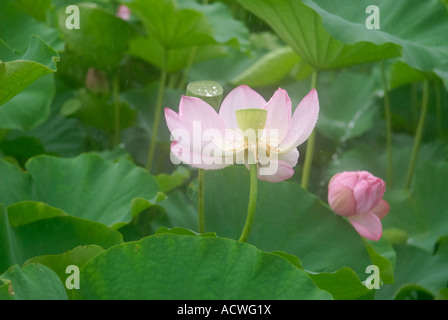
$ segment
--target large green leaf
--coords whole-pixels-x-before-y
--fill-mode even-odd
[[[291,72],[291,71],[300,61],[300,57],[289,47],[281,47],[266,54],[232,80],[232,84],[236,86],[244,84],[253,87],[258,87],[271,85],[275,85]]]
[[[145,37],[140,36],[130,41],[130,54],[131,54],[169,72],[179,71],[195,62],[217,58],[226,54],[226,49],[222,45],[229,44],[238,47],[248,45],[249,32],[242,22],[234,19],[226,6],[220,2],[202,6],[195,1],[182,1],[178,3],[171,0],[158,1],[150,0],[133,2],[128,4],[144,23],[147,33]],[[181,27],[176,27],[172,24],[183,24]],[[160,20],[163,14],[164,19]],[[157,18],[152,16],[157,14]]]
[[[317,272],[333,272],[347,265],[359,275],[365,275],[365,267],[372,263],[361,238],[349,223],[332,212],[330,208],[313,195],[305,191],[297,184],[288,182],[274,183],[259,181],[257,208],[255,218],[248,242],[265,251],[282,251],[296,256],[300,258],[305,269]],[[249,193],[249,179],[248,170],[242,166],[235,166],[220,170],[207,172],[205,176],[205,229],[216,233],[220,236],[238,239],[245,223]]]
[[[371,299],[375,296],[375,291],[367,288],[365,284],[360,279],[349,267],[344,267],[334,272],[321,272],[323,273],[308,272],[308,274],[314,282],[319,288],[328,292],[332,295],[335,300]],[[272,253],[279,255],[292,263],[302,270],[303,268],[302,263],[298,257],[284,253],[285,252],[277,251]]]
[[[154,178],[143,169],[126,160],[119,161],[115,163],[109,162],[94,154],[83,154],[75,158],[64,159],[48,156],[40,156],[30,159],[26,165],[27,172],[23,173],[4,161],[0,161],[0,175],[6,177],[0,188],[0,200],[8,205],[23,200],[32,200],[45,202],[52,206],[59,208],[71,215],[99,222],[109,226],[116,224],[131,222],[132,214],[138,213],[134,207],[139,207],[141,201],[149,203],[151,199],[155,197],[158,191],[158,185]]]
[[[435,296],[441,289],[446,287],[448,280],[448,256],[440,254],[432,255],[426,251],[411,245],[398,245],[395,249],[397,253],[397,264],[395,273],[396,282],[392,285],[385,285],[378,291],[377,296],[380,299],[400,299],[411,298],[413,293],[419,292]]]
[[[388,43],[394,43],[402,48],[404,62],[418,70],[430,71],[448,61],[448,43],[445,38],[448,31],[448,12],[445,6],[437,0],[398,0],[393,2],[385,0],[362,0],[354,2],[350,0],[303,0],[303,2],[313,8],[321,16],[324,27],[334,38],[349,44],[361,41],[368,41],[380,45]],[[366,20],[370,14],[365,14],[368,5],[375,5],[379,8],[380,29],[369,30],[366,26]]]
[[[14,54],[10,48],[0,39],[0,106],[11,99],[27,87],[37,79],[47,74],[56,72],[56,62],[59,58],[58,53],[51,48],[39,38],[35,36],[31,37],[28,49],[23,55]],[[5,51],[10,51],[9,53]]]
[[[35,264],[38,263],[47,267],[53,270],[57,275],[62,282],[65,283],[70,274],[67,273],[67,267],[74,265],[80,269],[87,262],[99,254],[105,251],[103,248],[97,245],[83,245],[63,253],[55,255],[44,255],[31,258],[27,260],[24,264],[25,265],[33,263]],[[70,298],[73,294],[73,291],[78,289],[70,289],[66,287],[67,294]]]
[[[166,199],[157,203],[157,205],[147,207],[134,217],[131,222],[119,229],[119,232],[123,234],[125,241],[135,241],[147,236],[154,234],[161,228],[166,227],[171,228],[175,228],[180,226],[192,230],[196,230],[198,225],[198,217],[197,210],[181,190],[177,190],[170,192]]]
[[[261,53],[254,51],[250,56],[234,48],[230,47],[227,56],[207,61],[199,62],[192,66],[189,78],[190,81],[202,81],[206,79],[217,82],[222,84],[227,83],[231,83],[234,78],[241,74],[242,70],[246,70],[260,58]]]
[[[166,174],[162,173],[157,175],[156,178],[157,181],[160,189],[160,191],[165,193],[172,190],[173,189],[180,186],[185,183],[186,180],[190,178],[190,172],[186,167],[182,166],[178,166],[174,172],[170,174]]]
[[[2,0],[0,3],[0,38],[12,48],[23,54],[28,48],[30,36],[36,35],[40,38],[52,48],[58,51],[63,50],[64,44],[61,40],[57,29],[52,28],[49,24],[39,20],[43,17],[45,10],[48,5],[48,0],[39,0],[35,1],[31,0]],[[72,2],[68,4],[73,4],[73,0]]]
[[[0,202],[8,206],[8,205],[25,200],[29,200],[29,178],[28,174],[22,172],[22,170],[17,166],[11,163],[4,160],[0,160],[0,170],[2,179],[2,183],[0,185]]]
[[[34,17],[36,19],[40,21],[45,21],[46,19],[46,11],[50,9],[52,4],[52,0],[16,0],[16,4],[23,10],[27,13]]]
[[[43,255],[34,257],[27,260],[24,264],[37,263],[47,266],[52,269],[59,277],[62,281],[66,279],[67,275],[66,271],[66,267],[70,265],[75,265],[80,268],[87,262],[99,254],[105,251],[103,248],[97,245],[85,245],[81,246],[78,246],[73,249],[63,253],[55,255]]]
[[[389,85],[390,89],[392,89],[405,85],[412,83],[425,81],[428,77],[428,75],[421,71],[416,69],[411,68],[410,66],[403,62],[399,60],[392,62],[389,71]]]
[[[73,157],[81,153],[85,150],[86,139],[86,135],[80,122],[78,119],[68,119],[58,114],[53,114],[44,122],[33,129],[26,133],[26,135],[40,140],[46,152],[63,157]],[[24,133],[20,132],[16,132],[14,136]]]
[[[327,89],[319,98],[321,106],[317,128],[320,133],[330,140],[343,143],[349,139],[357,137],[369,131],[374,125],[375,115],[378,115],[378,109],[375,104],[375,95],[374,90],[377,86],[377,79],[371,75],[347,71],[343,71],[328,83]]]
[[[165,68],[167,72],[174,72],[179,71],[185,68],[193,62],[203,61],[225,56],[227,52],[223,46],[219,45],[207,45],[192,47],[168,49],[166,60],[164,58],[164,47],[152,36],[150,35],[145,37],[140,36],[130,40],[129,54],[130,54],[152,64],[160,68]]]
[[[323,27],[321,17],[314,10],[302,3],[302,0],[238,0],[244,7],[268,23],[281,38],[298,53],[301,58],[308,64],[319,70],[323,70],[336,68],[368,62],[375,61],[400,55],[400,51],[398,46],[393,44],[386,44],[378,46],[368,40],[369,39],[353,44],[346,44],[332,37]]]
[[[51,269],[39,264],[30,264],[21,268],[19,266],[15,265],[1,275],[0,276],[0,300],[69,300],[61,282],[55,273]]]
[[[309,274],[318,287],[331,293],[335,300],[341,300],[366,299],[373,296],[373,292],[366,287],[360,280],[359,277],[349,268],[345,267],[335,272],[329,273],[325,273]]]
[[[147,34],[152,36],[161,44],[164,49],[184,48],[215,43],[210,24],[203,13],[190,9],[179,9],[175,1],[171,0],[135,0],[127,4],[130,8],[140,19],[144,24]]]
[[[212,237],[216,238],[217,236],[216,234],[211,232],[209,233],[205,233],[201,234],[190,230],[188,229],[175,227],[173,228],[160,227],[155,233],[155,235],[160,234],[165,234],[182,235],[186,235],[204,237]]]
[[[201,4],[194,0],[182,0],[177,2],[181,9],[192,9],[201,13],[204,14],[211,27],[215,41],[222,44],[229,44],[237,48],[241,47],[246,48],[249,44],[249,31],[244,22],[233,18],[232,13],[228,6],[220,2],[209,3],[205,5]]]
[[[75,298],[80,299],[196,299],[327,299],[331,297],[328,293],[317,288],[307,274],[284,259],[274,254],[263,252],[250,245],[225,238],[202,237],[162,234],[145,238],[138,242],[131,242],[116,246],[97,256],[85,264],[80,273],[80,288],[75,294]]]
[[[101,9],[97,6],[93,4],[85,4],[79,4],[80,29],[68,29],[66,26],[66,20],[68,16],[65,12],[65,7],[58,9],[58,19],[59,29],[62,34],[66,44],[66,49],[76,53],[82,63],[92,67],[96,67],[100,69],[115,68],[123,57],[128,45],[128,40],[133,36],[133,31],[127,22]]]
[[[63,211],[40,202],[28,201],[24,201],[9,206],[7,212],[3,205],[0,206],[0,273],[15,264],[22,264],[28,259],[40,255],[55,254],[59,254],[80,245],[96,244],[105,248],[108,248],[123,241],[122,240],[121,234],[99,223],[80,218],[69,216]]]
[[[431,251],[439,237],[448,235],[448,208],[446,205],[446,194],[445,185],[448,178],[448,162],[427,162],[416,170],[412,186],[414,202],[416,206],[416,215],[419,219],[414,222],[418,225],[418,233],[411,238],[411,241]]]
[[[26,133],[22,131],[13,131],[8,134],[8,139],[16,139],[25,136],[37,139],[41,142],[46,152],[63,157],[73,157],[80,154],[85,150],[87,143],[87,136],[85,128],[78,119],[68,118],[61,115],[59,110],[63,104],[67,99],[67,96],[72,96],[72,90],[69,92],[61,90],[57,90],[51,105],[50,116],[42,123]],[[58,80],[56,83],[60,83]]]
[[[50,106],[54,96],[55,88],[54,78],[52,74],[48,74],[35,81],[24,90],[0,107],[0,128],[5,129],[16,129],[25,131],[30,130],[42,123],[47,119],[50,113]]]
[[[376,265],[381,271],[380,275],[380,279],[385,283],[389,284],[394,283],[394,270],[396,263],[396,254],[391,244],[384,237],[378,241],[374,241],[366,239],[364,241],[367,249],[372,260],[373,265]]]

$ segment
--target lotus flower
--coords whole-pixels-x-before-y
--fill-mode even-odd
[[[258,179],[274,182],[283,181],[293,176],[294,172],[293,168],[298,162],[299,154],[297,147],[307,139],[315,126],[318,117],[319,105],[317,92],[313,89],[301,101],[292,116],[291,101],[286,91],[279,88],[268,102],[259,94],[247,86],[243,85],[232,90],[223,101],[218,113],[209,105],[201,99],[182,95],[178,113],[166,107],[165,116],[173,141],[171,145],[172,157],[173,162],[178,163],[182,162],[206,170],[220,169],[230,165],[241,163],[247,165],[253,163],[258,163]]]
[[[339,215],[347,217],[349,221],[361,236],[373,240],[378,241],[382,236],[382,225],[380,220],[386,216],[390,209],[388,203],[382,199],[385,192],[386,186],[385,182],[381,179],[374,176],[370,173],[365,171],[357,171],[347,172],[349,171],[335,174],[331,179],[328,186],[328,202],[333,211]]]

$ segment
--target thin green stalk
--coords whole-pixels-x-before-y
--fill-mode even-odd
[[[312,164],[315,145],[315,130],[313,130],[307,141],[306,152],[304,166],[302,176],[301,185],[306,191],[307,189],[309,184],[309,180]],[[317,84],[317,77],[318,75],[316,70],[314,70],[312,75],[311,82],[311,89],[316,88]]]
[[[193,65],[197,55],[198,47],[197,48],[196,46],[191,49],[189,58],[186,66],[182,75],[181,79],[179,83],[179,88],[183,88],[185,87],[189,77],[190,71]]]
[[[390,187],[393,182],[393,167],[392,144],[392,120],[391,109],[388,91],[387,81],[384,68],[384,61],[381,61],[381,67],[382,82],[384,93],[384,102],[386,122],[386,136],[387,158],[387,183]]]
[[[113,145],[112,147],[114,148],[118,146],[120,142],[120,101],[119,94],[120,90],[119,85],[119,78],[118,73],[116,73],[113,80],[113,95],[114,117],[114,128],[113,141]]]
[[[428,108],[429,92],[429,83],[427,79],[424,83],[423,90],[422,106],[415,136],[414,141],[413,149],[412,151],[411,158],[408,170],[405,185],[405,189],[409,190],[415,166],[422,137],[426,117]]]
[[[442,135],[442,121],[443,117],[442,112],[442,98],[440,86],[441,88],[441,86],[439,82],[436,82],[435,85],[435,92],[436,106],[437,124],[437,128],[438,136],[441,137]]]
[[[201,99],[206,102],[216,110],[218,110],[222,99],[223,90],[220,84],[212,81],[198,81],[188,84],[186,92],[187,96],[197,97]],[[203,234],[205,226],[204,199],[204,179],[205,173],[203,169],[198,169],[198,216],[199,232]],[[192,64],[194,59],[192,57],[191,64]],[[186,81],[187,75],[184,80]]]
[[[178,80],[178,75],[174,73],[171,73],[167,80],[167,85],[166,85],[168,89],[174,89],[176,85],[176,81]]]
[[[147,161],[146,168],[150,173],[154,159],[155,150],[157,142],[157,138],[160,121],[162,110],[162,106],[164,98],[166,82],[167,78],[167,72],[165,66],[166,57],[164,57],[164,63],[162,67],[160,80],[158,93],[155,112],[154,113],[153,121],[153,125],[150,144]]]
[[[418,100],[418,93],[417,95],[418,87],[418,83],[412,83],[411,89],[411,93],[412,113],[411,112],[412,119],[412,124],[411,126],[414,131],[415,127],[416,122],[417,124],[418,118],[418,111],[419,107]]]
[[[240,242],[246,242],[250,232],[253,222],[256,210],[257,194],[257,184],[258,180],[257,175],[258,167],[256,163],[254,164],[250,164],[250,193],[249,198],[248,211],[245,225],[241,235],[239,239]]]
[[[198,169],[198,221],[198,229],[201,234],[205,232],[205,224],[204,203],[204,170],[202,169]]]
[[[186,86],[191,69],[195,61],[197,55],[198,49],[197,45],[191,49],[187,64],[184,69],[182,76],[178,85],[179,88],[183,88]],[[203,0],[201,5],[208,5],[208,0]]]

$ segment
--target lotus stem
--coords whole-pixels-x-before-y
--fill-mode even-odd
[[[391,109],[388,89],[386,76],[384,68],[384,61],[381,61],[380,66],[382,78],[382,82],[384,93],[384,102],[386,122],[386,134],[387,156],[387,185],[391,186],[393,182],[393,167],[392,144],[392,122]]]
[[[415,136],[414,141],[411,157],[406,180],[405,185],[405,190],[409,190],[411,183],[414,170],[422,137],[426,117],[428,108],[429,92],[429,80],[425,80],[423,87],[423,91],[422,106]]]
[[[201,234],[205,232],[205,221],[204,202],[205,204],[204,195],[204,170],[202,169],[198,169],[198,230]]]
[[[117,147],[120,143],[120,101],[119,94],[120,90],[119,85],[119,77],[118,72],[114,75],[113,84],[113,96],[114,118],[114,124],[113,143],[112,148],[113,148]]]
[[[218,111],[222,100],[223,94],[223,90],[222,86],[218,83],[213,81],[197,81],[188,84],[186,92],[188,96],[196,97],[200,98],[206,102],[216,110]],[[200,234],[205,232],[205,212],[204,179],[205,173],[203,169],[198,169],[198,230]]]
[[[154,114],[153,121],[153,125],[150,144],[147,161],[146,168],[150,173],[152,166],[154,160],[155,150],[157,142],[158,131],[159,127],[162,110],[162,106],[164,99],[165,89],[167,77],[166,64],[166,56],[164,53],[164,62],[162,67],[156,104],[156,108]]]
[[[246,242],[252,227],[253,222],[256,210],[257,194],[257,187],[258,179],[257,175],[258,167],[256,163],[254,164],[250,164],[250,191],[249,198],[248,211],[245,225],[241,235],[239,239],[240,242]]]
[[[306,152],[303,172],[302,175],[301,185],[303,189],[307,190],[308,188],[312,164],[315,145],[315,128],[307,140]],[[317,80],[318,74],[316,70],[314,70],[312,74],[311,81],[311,89],[316,88],[317,84]]]

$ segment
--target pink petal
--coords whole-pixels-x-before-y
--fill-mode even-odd
[[[189,126],[185,123],[182,122],[178,114],[174,111],[168,108],[165,108],[165,118],[167,123],[168,129],[172,132],[176,130],[177,129],[183,129],[188,130]],[[175,139],[177,140],[176,136]]]
[[[349,217],[349,221],[361,236],[368,239],[372,240],[377,241],[382,237],[382,225],[379,217],[372,212],[365,213]]]
[[[180,103],[179,110],[179,115],[183,122],[190,123],[194,121],[201,121],[204,131],[208,129],[218,129],[224,133],[225,126],[222,120],[217,113],[215,109],[201,99],[194,97],[182,96]]]
[[[353,191],[354,200],[356,204],[354,214],[361,214],[365,212],[370,211],[380,202],[384,194],[386,186],[383,180],[374,176],[370,173],[366,171],[348,171],[340,173],[333,176],[329,183],[329,190],[333,189],[337,186],[343,186]]]
[[[383,199],[381,199],[379,203],[371,210],[379,219],[383,219],[388,213],[390,211],[390,207],[388,203]]]
[[[353,193],[352,189],[341,184],[330,181],[328,192],[328,200],[329,204],[333,211],[339,215],[344,216],[352,216],[356,214],[356,202]]]
[[[286,154],[281,156],[276,160],[271,160],[270,162],[271,168],[268,173],[264,172],[264,168],[260,168],[259,170],[258,179],[274,183],[283,181],[288,179],[292,177],[295,173],[293,167],[298,163],[299,153],[297,149],[293,149],[293,150]]]
[[[359,172],[357,171],[343,171],[345,172],[338,173],[334,175],[331,179],[329,183],[329,188],[332,186],[340,184],[352,189],[355,187],[358,182],[359,178]]]
[[[278,141],[282,141],[288,132],[289,126],[291,119],[291,101],[286,91],[286,90],[279,88],[272,97],[269,101],[264,107],[267,111],[267,117],[265,127],[267,129],[274,129],[278,130]]]
[[[260,109],[264,107],[266,103],[265,99],[259,94],[255,91],[246,85],[242,85],[237,87],[230,92],[223,101],[219,111],[219,115],[223,120],[226,128],[232,128],[236,129],[239,128],[236,117],[235,111],[242,109],[248,109],[255,108]]]
[[[221,158],[213,158],[207,155],[203,154],[195,153],[185,148],[177,142],[173,141],[171,145],[171,150],[173,155],[184,164],[188,164],[194,167],[206,170],[213,170],[220,169],[224,168],[230,164],[221,163],[223,162]]]
[[[289,162],[285,161],[276,161],[272,164],[275,165],[277,169],[275,174],[265,174],[267,175],[259,174],[258,176],[259,180],[262,180],[267,181],[273,183],[281,182],[286,180],[290,178],[294,175],[294,171]]]
[[[372,210],[380,201],[384,195],[385,189],[386,188],[385,183],[382,179],[376,177],[367,172],[359,172],[359,179],[353,190],[357,205],[357,213],[360,214]]]
[[[210,132],[215,132],[215,136],[224,137],[224,124],[222,120],[213,108],[202,100],[198,98],[182,96],[179,107],[179,114],[176,114],[173,110],[166,108],[165,111],[165,116],[167,123],[167,125],[173,137],[173,140],[177,141],[185,148],[196,153],[201,153],[204,145],[211,141],[211,136]]]
[[[280,149],[283,152],[287,152],[303,143],[311,134],[316,124],[319,111],[319,103],[316,89],[312,89],[302,100],[297,107],[292,117],[287,135],[280,144]]]
[[[279,155],[278,160],[288,162],[292,167],[296,166],[297,163],[299,158],[299,153],[298,149],[294,148],[289,152],[288,153]]]

